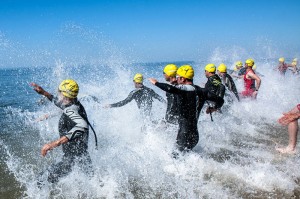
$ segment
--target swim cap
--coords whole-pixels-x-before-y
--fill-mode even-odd
[[[138,73],[134,76],[134,80],[133,78],[134,82],[139,83],[143,83],[143,75],[139,73]]]
[[[213,64],[208,64],[205,66],[205,70],[211,73],[214,73],[216,70],[216,66]]]
[[[297,58],[295,58],[294,60],[293,58],[292,65],[295,66],[297,65]]]
[[[246,66],[252,67],[254,64],[254,60],[252,59],[248,59],[244,62],[248,65]]]
[[[218,67],[218,71],[222,73],[223,73],[227,72],[227,68],[225,64],[223,63],[221,63]]]
[[[280,59],[279,57],[279,62],[284,62],[285,60],[284,56],[283,58],[282,56]]]
[[[78,85],[74,80],[70,79],[65,79],[67,80],[64,80],[60,83],[59,88],[58,88],[61,93],[66,97],[71,98],[76,98],[78,94],[79,90],[79,86]]]
[[[235,64],[235,66],[242,67],[243,65],[244,64],[240,61],[237,61]]]
[[[177,66],[174,64],[169,64],[167,65],[166,65],[163,72],[168,76],[171,77],[175,77],[176,76]]]
[[[194,71],[192,67],[193,66],[187,65],[182,65],[177,71],[177,75],[178,75],[185,78],[192,80],[194,76]]]

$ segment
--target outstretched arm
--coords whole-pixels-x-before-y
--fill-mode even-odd
[[[42,87],[37,84],[33,82],[31,83],[30,84],[37,93],[46,97],[51,101],[52,101],[53,97],[53,95],[44,90]]]
[[[152,94],[154,98],[161,102],[166,103],[167,103],[165,99],[155,92],[153,90],[153,94]]]
[[[164,83],[159,83],[156,79],[152,78],[149,78],[149,81],[156,86],[165,91],[170,93],[179,94],[183,93],[184,91],[174,86]]]
[[[119,107],[123,106],[132,101],[134,97],[134,92],[136,91],[132,91],[128,96],[127,98],[119,102],[108,105],[106,106],[113,107]]]

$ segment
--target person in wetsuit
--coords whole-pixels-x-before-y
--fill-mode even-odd
[[[176,140],[177,148],[180,152],[192,150],[198,143],[199,137],[197,126],[197,93],[192,81],[194,76],[194,72],[193,68],[189,65],[182,65],[177,71],[177,79],[178,85],[172,85],[158,82],[155,78],[149,78],[150,82],[161,89],[169,93],[177,95],[179,116],[178,120],[179,128]],[[176,154],[173,155],[176,157]]]
[[[178,104],[177,95],[172,93],[166,92],[167,104],[167,108],[165,118],[166,122],[167,122],[171,124],[178,124],[178,119],[179,115]],[[166,65],[163,71],[164,76],[166,81],[175,86],[176,85],[178,84],[176,78],[177,66],[173,64],[169,64],[167,65]]]
[[[74,80],[68,79],[61,82],[58,89],[59,93],[59,97],[56,97],[46,91],[36,83],[31,83],[31,84],[36,92],[46,97],[51,101],[57,106],[63,110],[63,112],[59,120],[58,129],[60,138],[44,145],[41,150],[41,155],[44,156],[51,150],[61,145],[62,145],[63,156],[61,161],[57,164],[53,164],[49,169],[48,182],[54,183],[58,182],[59,178],[65,176],[70,173],[75,163],[78,163],[85,173],[90,174],[92,173],[91,168],[91,159],[88,150],[88,141],[89,131],[88,120],[86,112],[83,106],[77,99],[79,88],[77,83]]]
[[[229,91],[233,93],[236,97],[239,102],[239,95],[236,88],[235,84],[232,78],[227,72],[227,68],[225,64],[223,63],[219,65],[218,70],[218,74],[221,78],[223,85],[225,85],[225,87],[227,87]]]
[[[298,126],[298,121],[300,117],[300,103],[293,108],[293,109],[286,113],[285,112],[281,118],[279,118],[278,123],[279,123],[284,126],[288,126],[289,142],[287,147],[279,148],[277,148],[275,149],[281,153],[285,153],[292,154],[296,153],[297,137],[299,127]]]
[[[246,69],[243,68],[243,63],[241,61],[237,61],[235,64],[235,66],[232,72],[231,71],[231,76],[236,78],[240,78],[240,76],[244,74]]]
[[[217,97],[224,98],[225,90],[225,86],[223,85],[221,80],[219,76],[215,73],[216,71],[216,66],[213,64],[207,64],[205,67],[205,75],[207,78],[208,79],[205,85],[205,89],[208,91],[210,95]],[[206,113],[211,113],[218,110],[219,109],[209,107],[208,108],[206,111]]]
[[[110,104],[104,106],[105,108],[109,108],[120,107],[125,105],[130,102],[134,99],[136,102],[139,109],[140,109],[144,119],[148,119],[151,115],[151,110],[152,108],[153,98],[165,103],[167,102],[160,96],[151,89],[143,85],[143,75],[138,73],[134,76],[134,77],[133,81],[136,89],[130,92],[127,98],[121,101],[116,103]]]
[[[245,90],[241,92],[241,94],[240,95],[245,98],[246,97],[250,97],[254,99],[256,99],[258,92],[259,89],[261,84],[261,80],[259,76],[255,74],[255,73],[252,68],[254,64],[254,60],[252,59],[247,59],[245,63],[245,67],[247,68],[244,77],[244,86]]]

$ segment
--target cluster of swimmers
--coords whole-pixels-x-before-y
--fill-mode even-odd
[[[207,64],[205,67],[205,74],[207,81],[204,88],[193,84],[194,70],[191,65],[183,65],[178,68],[175,64],[167,64],[163,70],[163,74],[167,83],[158,82],[154,77],[147,79],[155,86],[166,92],[166,100],[150,88],[143,85],[144,77],[139,73],[134,76],[133,81],[135,89],[129,93],[127,98],[116,103],[104,105],[104,108],[122,107],[133,100],[135,100],[145,122],[150,119],[153,99],[156,99],[167,104],[167,108],[164,120],[167,124],[178,125],[178,131],[176,141],[176,150],[172,153],[174,158],[177,158],[180,153],[184,153],[190,151],[197,145],[199,138],[198,128],[197,125],[200,113],[205,103],[209,105],[206,110],[207,115],[220,110],[224,103],[224,97],[226,93],[226,89],[233,93],[238,101],[242,98],[248,97],[256,99],[261,84],[261,80],[259,76],[254,70],[255,63],[253,59],[247,59],[244,64],[244,68],[242,62],[237,62],[234,72],[238,73],[236,77],[243,78],[244,82],[244,91],[238,93],[232,77],[228,74],[226,64],[221,64],[217,67],[213,64]],[[91,159],[88,150],[89,121],[85,110],[83,106],[77,98],[79,87],[75,80],[68,79],[61,82],[58,88],[58,97],[49,93],[36,83],[30,83],[36,92],[46,97],[63,111],[58,124],[60,138],[44,145],[41,150],[42,156],[46,156],[47,152],[61,145],[63,150],[63,156],[62,161],[53,165],[49,168],[48,182],[54,183],[58,181],[60,177],[67,175],[72,170],[73,164],[78,163],[87,174],[92,174]],[[279,123],[283,125],[288,125],[290,141],[288,147],[276,149],[282,153],[294,153],[296,147],[298,127],[297,121],[300,116],[300,104],[279,119]],[[281,57],[279,60],[281,65],[286,65]],[[297,62],[292,65],[296,68]]]

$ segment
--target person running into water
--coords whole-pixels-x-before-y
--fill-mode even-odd
[[[294,67],[292,66],[294,65],[285,63],[285,59],[286,58],[282,57],[280,58],[279,59],[279,63],[277,67],[277,69],[280,73],[281,75],[285,75],[287,70],[289,67]]]
[[[198,144],[199,136],[197,126],[197,95],[195,87],[193,85],[194,69],[189,65],[182,65],[177,71],[177,79],[178,85],[170,85],[165,83],[161,83],[157,81],[157,80],[153,78],[149,78],[149,80],[152,84],[169,93],[177,95],[178,99],[178,104],[179,116],[178,120],[179,128],[176,141],[177,145],[177,149],[181,152],[186,152],[191,150]],[[173,154],[175,159],[178,155],[175,151]]]
[[[246,97],[250,97],[254,99],[256,99],[261,83],[261,79],[256,75],[252,68],[254,64],[254,60],[252,59],[247,59],[245,63],[246,71],[246,72],[244,76],[244,86],[245,90],[241,92],[241,96],[245,98]]]
[[[141,111],[144,120],[146,120],[150,119],[153,100],[153,98],[165,103],[167,102],[160,96],[151,89],[143,85],[143,75],[139,73],[138,73],[134,76],[133,80],[135,88],[135,90],[131,91],[126,99],[116,103],[105,105],[104,108],[109,108],[120,107],[125,105],[132,101],[134,99],[136,102],[138,107]]]
[[[243,63],[241,61],[237,61],[235,64],[235,66],[232,73],[231,74],[232,77],[238,78],[242,78],[242,77],[244,74],[246,70],[247,69],[243,67]]]
[[[225,85],[228,89],[231,92],[235,95],[238,101],[239,101],[239,96],[234,82],[232,78],[227,72],[227,68],[225,64],[223,63],[219,65],[218,70],[218,74],[221,78],[223,85]]]
[[[171,124],[178,124],[178,119],[179,115],[178,104],[177,95],[172,93],[166,92],[167,104],[167,108],[165,118],[166,122],[170,123]],[[164,76],[166,81],[170,83],[170,84],[174,86],[178,84],[176,78],[177,66],[173,64],[170,64],[166,65],[163,71]]]
[[[220,78],[215,72],[216,72],[216,68],[214,64],[207,64],[205,67],[205,75],[208,79],[205,85],[205,89],[213,96],[219,97],[223,99],[224,97],[225,91],[225,87],[222,83],[222,82]],[[210,105],[206,111],[206,113],[211,113],[218,110],[219,109],[211,108]]]
[[[293,74],[296,74],[294,75],[299,74],[299,69],[297,67],[297,58],[294,58],[291,64],[293,69],[292,72],[293,70]]]
[[[89,131],[88,120],[86,112],[84,108],[81,103],[77,99],[77,97],[79,90],[78,84],[72,79],[69,79],[62,81],[58,88],[58,97],[56,97],[46,91],[36,83],[31,83],[31,85],[37,93],[46,97],[51,101],[57,106],[63,110],[63,112],[59,120],[58,125],[59,134],[60,138],[44,145],[41,150],[41,155],[44,156],[51,150],[61,145],[62,145],[63,156],[61,161],[58,163],[53,165],[49,168],[48,181],[52,183],[58,182],[59,178],[65,176],[71,172],[73,166],[77,163],[82,169],[85,173],[90,174],[92,173],[91,159],[88,150],[88,141]],[[37,183],[41,186],[41,181]]]
[[[300,117],[300,104],[298,104],[298,105],[288,112],[283,114],[284,116],[280,117],[278,121],[281,125],[286,126],[288,126],[289,142],[287,147],[281,148],[279,148],[275,149],[281,153],[286,153],[291,154],[296,153],[297,136],[298,132],[298,120]]]

